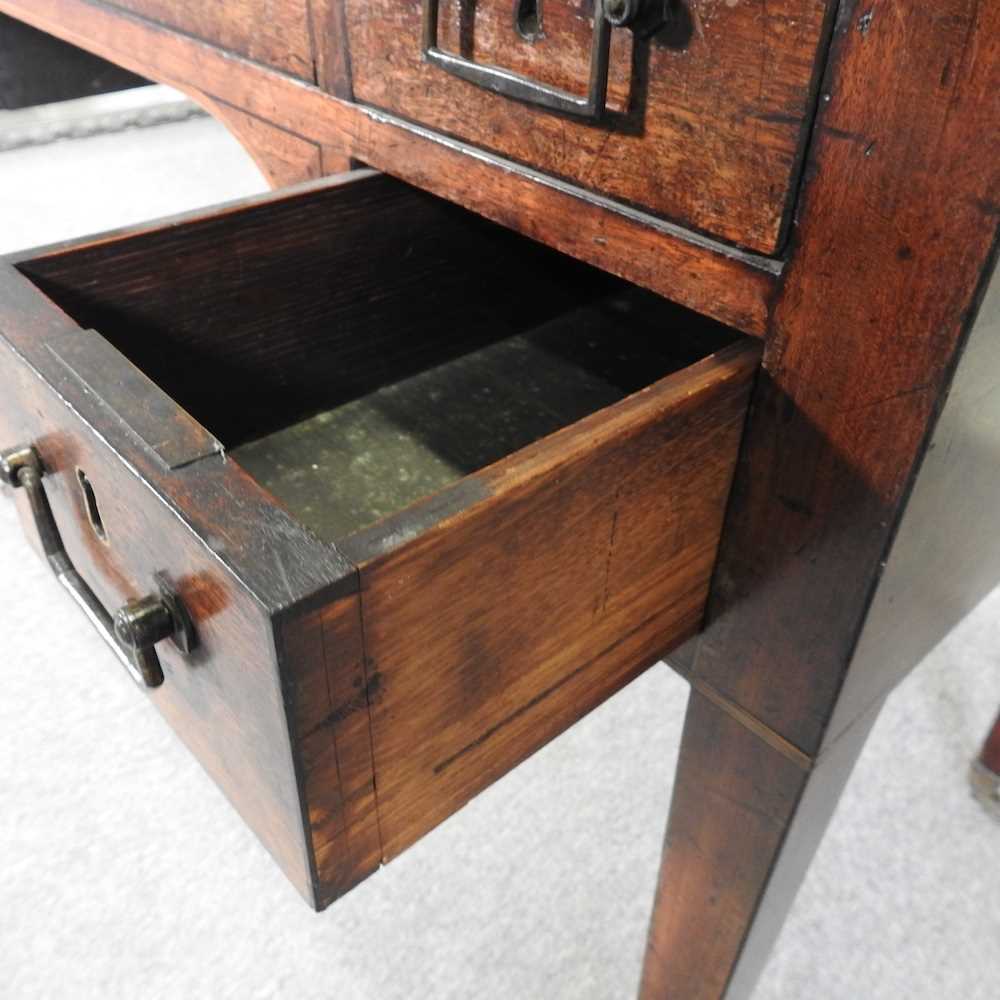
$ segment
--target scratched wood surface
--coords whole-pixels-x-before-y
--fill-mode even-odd
[[[493,94],[422,59],[422,0],[345,0],[355,97],[580,185],[748,248],[771,254],[779,249],[793,199],[799,160],[814,104],[814,82],[824,48],[828,15],[835,5],[818,0],[696,0],[676,7],[670,24],[650,40],[631,42],[631,32],[618,31],[611,67],[612,114],[601,124],[584,123]],[[549,0],[541,5],[543,34],[532,42],[520,37],[508,0],[482,0],[474,5],[444,0],[439,15],[439,45],[447,51],[506,68],[580,94],[586,89],[592,30],[591,5],[569,0]]]
[[[614,280],[391,178],[368,171],[251,202],[239,209],[191,213],[183,227],[156,223],[31,253],[19,266],[82,325],[97,329],[224,442],[229,448],[482,344],[530,328],[609,289]]]
[[[872,19],[844,17],[835,44],[838,69],[820,117],[795,250],[775,313],[736,492],[715,600],[718,623],[701,641],[695,672],[808,754],[820,747],[890,542],[988,276],[995,237],[1000,168],[995,123],[1000,117],[1000,10],[954,0],[944,7],[915,9],[899,19],[888,9],[876,10]],[[893,65],[876,103],[869,100],[869,82],[887,62]],[[857,697],[871,701],[885,691],[876,685]],[[851,686],[876,676],[866,669],[849,681]],[[781,627],[787,621],[801,621],[802,629]]]

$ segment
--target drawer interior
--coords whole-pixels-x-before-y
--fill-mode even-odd
[[[113,439],[118,479],[147,496],[127,466],[171,496],[212,549],[259,600],[273,633],[253,650],[280,650],[276,673],[245,671],[246,628],[230,626],[231,652],[207,646],[196,668],[179,665],[166,688],[209,751],[257,760],[274,752],[256,722],[263,704],[291,745],[305,810],[289,805],[306,838],[316,874],[311,896],[321,907],[408,846],[667,652],[694,635],[701,625],[759,349],[746,337],[383,175],[358,172],[221,209],[12,258],[21,291],[58,334],[27,318],[19,328],[51,380],[94,407]],[[82,552],[99,549],[95,574],[130,553],[132,500],[93,474],[113,544],[96,543],[73,485]],[[222,739],[202,717],[221,689],[240,739]],[[256,790],[273,772],[262,762],[259,781],[222,780],[257,818]],[[210,638],[217,606],[209,600],[197,626]],[[299,578],[298,559],[311,575],[289,598],[288,572]],[[255,824],[272,843],[270,821]]]
[[[384,176],[355,177],[348,219],[340,202],[321,189],[312,197],[271,201],[235,214],[34,257],[18,266],[82,327],[96,330],[215,435],[239,463],[321,538],[334,543],[695,362],[739,338],[740,334]]]

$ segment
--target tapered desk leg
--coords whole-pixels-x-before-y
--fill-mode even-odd
[[[993,816],[1000,820],[1000,714],[996,720],[982,747],[979,757],[973,762],[970,776],[974,795]]]
[[[641,986],[641,1000],[703,1000],[749,996],[881,705],[871,710],[814,761],[777,739],[753,730],[699,691],[691,690]]]

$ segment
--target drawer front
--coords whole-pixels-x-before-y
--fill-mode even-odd
[[[199,0],[116,0],[113,5],[231,51],[253,61],[279,69],[305,80],[313,81],[314,75],[307,0],[228,0],[224,3]]]
[[[310,844],[304,834],[302,800],[291,736],[308,725],[323,703],[314,691],[325,684],[327,664],[310,607],[321,593],[341,633],[358,627],[357,598],[326,582],[343,576],[345,565],[301,529],[235,465],[222,456],[216,441],[93,331],[80,329],[13,268],[0,264],[0,450],[30,444],[42,463],[41,491],[55,526],[59,548],[97,607],[110,615],[127,603],[167,589],[191,621],[189,650],[165,638],[153,646],[164,679],[145,692],[267,847],[293,883],[311,901],[315,899]],[[44,544],[26,485],[2,490],[16,501],[27,538],[43,556]],[[330,733],[300,743],[313,759],[324,760]],[[336,782],[316,797],[329,811],[340,812]],[[117,669],[121,648],[112,646],[105,665],[80,663],[80,670]],[[281,675],[282,662],[294,655],[301,670],[291,685]],[[377,864],[377,846],[365,868]],[[371,787],[370,760],[365,778]]]
[[[579,96],[588,92],[594,35],[593,4],[572,0],[539,0],[518,5],[509,0],[440,0],[434,24],[437,48],[449,58],[435,62],[427,57],[423,20],[431,0],[345,0],[355,97],[632,206],[765,254],[778,250],[789,217],[798,166],[814,103],[814,84],[826,40],[830,4],[822,0],[747,0],[735,4],[701,0],[673,6],[672,18],[648,39],[624,27],[611,30],[607,111],[599,121],[538,106],[538,97],[511,98],[465,77],[485,66],[501,67],[527,82]],[[524,37],[515,12],[526,9],[538,11],[541,27],[533,37]]]

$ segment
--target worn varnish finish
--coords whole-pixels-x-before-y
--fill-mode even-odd
[[[251,156],[271,186],[277,188],[294,185],[302,181],[319,178],[329,171],[325,170],[320,145],[273,125],[269,122],[221,100],[210,98],[200,92],[189,90],[190,96],[221,122],[236,137]]]
[[[1000,541],[994,528],[994,512],[1000,508],[1000,463],[996,462],[1000,437],[1000,277],[993,274],[912,489],[854,655],[854,664],[846,679],[826,739],[836,738],[873,699],[884,695],[992,590],[1000,576]]]
[[[748,333],[764,335],[770,304],[780,266],[752,255],[741,254],[639,212],[614,205],[598,197],[392,117],[348,103],[266,67],[249,64],[207,44],[151,23],[122,18],[108,9],[79,0],[0,0],[0,9],[155,79],[219,99],[323,148],[324,172],[340,172],[351,157],[460,203],[486,217]]]
[[[694,688],[687,710],[641,987],[642,998],[684,998],[749,997],[785,916],[781,903],[793,898],[878,714],[879,703],[815,761],[806,760],[778,740],[760,738],[731,707],[724,704],[716,694]],[[730,956],[742,951],[748,956],[734,972]],[[782,902],[761,901],[761,885]]]
[[[817,751],[846,675],[878,572],[979,297],[995,234],[1000,171],[994,145],[984,141],[1000,115],[999,11],[955,2],[948,8],[919,8],[903,19],[876,14],[865,31],[845,15],[835,45],[835,59],[825,87],[833,95],[821,114],[813,154],[814,179],[807,185],[795,251],[777,306],[730,519],[714,603],[715,625],[701,643],[696,673],[807,753]],[[877,103],[870,100],[867,83],[888,60],[895,69]]]
[[[341,0],[310,0],[316,61],[316,81],[322,89],[344,100],[350,100],[353,96],[350,56],[348,49],[344,6]]]
[[[368,691],[364,664],[359,595],[351,594],[320,605],[299,617],[286,619],[281,628],[281,649],[290,672],[289,697],[293,722],[292,740],[297,744],[301,771],[303,810],[313,849],[316,878],[314,905],[321,909],[379,867],[382,862],[368,706]]]
[[[616,31],[611,63],[612,111],[601,124],[585,123],[494,94],[453,76],[422,59],[422,0],[345,0],[355,98],[601,193],[762,253],[776,252],[791,205],[800,151],[813,108],[813,79],[823,51],[828,4],[818,0],[747,0],[737,3],[693,1],[674,7],[674,20],[651,40],[633,43],[630,31]],[[482,0],[473,5],[444,0],[439,13],[439,47],[478,62],[492,63],[577,94],[586,91],[593,25],[589,5],[563,0],[547,0],[541,7],[543,35],[531,43],[515,29],[511,0]]]

